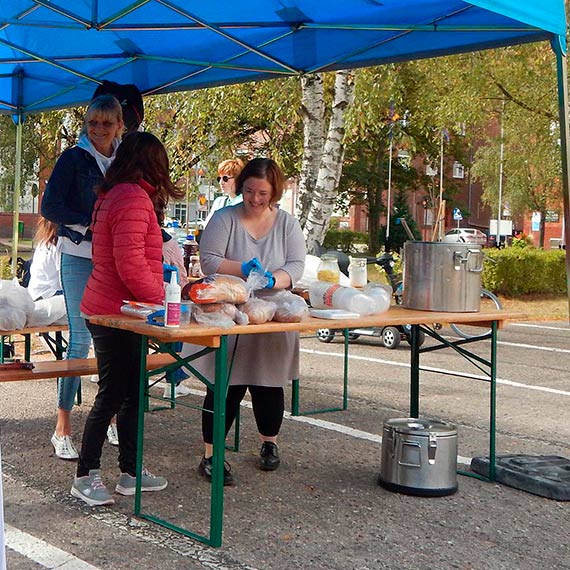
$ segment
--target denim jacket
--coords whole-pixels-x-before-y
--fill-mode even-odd
[[[78,225],[88,227],[91,223],[91,218],[96,198],[95,187],[103,182],[103,175],[94,158],[84,149],[75,146],[64,151],[56,163],[49,180],[42,198],[41,211],[42,215],[49,220],[59,224],[58,235],[67,237],[74,243],[79,243],[85,239],[90,239],[90,231],[85,235],[67,226]]]

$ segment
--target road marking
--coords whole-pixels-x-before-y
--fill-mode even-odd
[[[562,327],[557,327],[545,325],[541,325],[525,323],[517,323],[509,322],[508,325],[510,327],[520,327],[535,328],[549,330],[566,331],[570,331],[570,328]]]
[[[528,348],[530,349],[546,351],[558,353],[570,353],[570,349],[564,349],[552,347],[548,347],[532,345],[528,344],[516,343],[505,341],[498,341],[499,345],[509,346],[523,348]]]
[[[570,396],[570,391],[561,390],[549,387],[530,385],[505,379],[497,378],[495,383],[514,387],[566,396]],[[489,381],[489,377],[485,375],[470,374],[460,371],[456,371],[442,368],[426,366],[421,366],[421,370],[466,378],[471,378]],[[410,368],[410,364],[382,359],[353,355],[349,355],[348,359],[378,363],[398,367]],[[344,358],[344,353],[329,352],[310,349],[301,349],[302,352],[319,356],[332,356]]]
[[[5,524],[5,530],[6,546],[38,564],[44,568],[62,570],[100,570],[99,568],[88,563],[46,542],[7,524]]]

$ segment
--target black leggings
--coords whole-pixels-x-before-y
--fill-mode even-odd
[[[240,404],[248,388],[251,395],[253,411],[259,433],[263,436],[272,437],[278,435],[282,423],[284,410],[284,390],[280,387],[271,387],[248,385],[229,386],[226,401],[226,427],[225,434],[227,435],[236,417]],[[213,414],[209,411],[202,411],[202,428],[204,443],[213,444]],[[214,392],[208,388],[204,403],[204,410],[213,410],[214,400]]]

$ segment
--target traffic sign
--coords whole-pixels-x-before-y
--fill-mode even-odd
[[[463,219],[461,210],[458,208],[454,208],[453,211],[453,219],[456,221],[462,221],[462,219]]]

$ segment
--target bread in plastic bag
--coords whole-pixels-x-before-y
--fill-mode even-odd
[[[300,322],[308,313],[308,306],[304,299],[298,295],[286,290],[280,290],[271,297],[271,301],[277,305],[273,320],[279,322]]]
[[[196,303],[202,304],[226,302],[238,304],[244,303],[248,297],[248,292],[246,288],[244,280],[236,276],[221,274],[214,274],[205,277],[197,281],[187,284],[182,291],[182,299],[191,300]]]
[[[245,303],[239,306],[239,310],[246,314],[248,316],[250,324],[261,324],[273,319],[277,305],[273,302],[258,298],[251,298]]]
[[[220,326],[224,328],[228,328],[234,324],[245,325],[249,323],[248,317],[233,304],[227,303],[213,303],[215,304],[193,305],[192,316],[197,323],[210,326]],[[232,320],[231,325],[227,321],[228,318]]]

